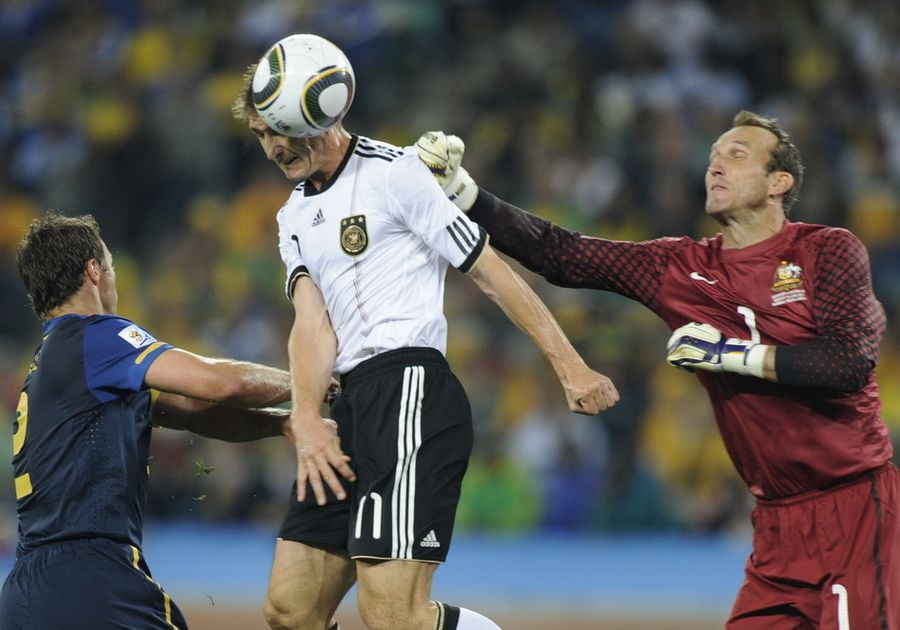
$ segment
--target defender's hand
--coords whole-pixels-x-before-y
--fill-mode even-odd
[[[327,500],[323,479],[338,499],[343,500],[348,495],[335,471],[349,481],[355,481],[355,474],[348,464],[350,457],[343,453],[337,431],[337,424],[332,419],[301,416],[292,416],[291,433],[295,446],[298,460],[297,481],[298,501],[305,500],[308,482],[319,505],[324,505]]]
[[[592,370],[585,365],[568,375],[565,379],[561,380],[570,410],[583,415],[595,415],[615,405],[620,398],[617,389],[609,378]]]
[[[476,200],[478,188],[473,179],[461,165],[461,161],[465,150],[464,142],[458,137],[454,135],[447,136],[441,131],[425,132],[416,142],[415,145],[419,158],[430,170],[448,197],[457,207],[466,212],[470,209]]]
[[[709,324],[692,322],[675,330],[668,341],[667,348],[667,360],[670,365],[690,371],[697,369],[712,372],[730,372],[762,378],[766,346],[753,341],[726,337],[717,329]]]
[[[339,380],[332,378],[328,389],[323,399],[323,403],[329,404],[333,401],[336,396],[340,395],[341,391],[341,385]]]

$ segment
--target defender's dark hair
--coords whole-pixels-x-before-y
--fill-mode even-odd
[[[88,260],[96,259],[104,270],[106,264],[100,230],[95,218],[90,215],[67,217],[52,211],[31,223],[27,232],[17,247],[17,263],[19,274],[25,286],[35,313],[41,319],[47,319],[51,311],[62,305],[80,289],[84,281],[83,273]]]
[[[792,175],[794,180],[793,186],[784,193],[782,200],[785,216],[789,215],[792,207],[799,197],[805,168],[802,163],[800,151],[791,140],[790,134],[779,125],[776,119],[768,118],[752,112],[744,110],[735,115],[732,122],[733,127],[746,126],[753,126],[763,128],[776,136],[777,142],[770,154],[771,158],[767,167],[767,172],[784,171]]]

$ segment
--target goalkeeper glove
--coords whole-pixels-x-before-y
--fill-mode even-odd
[[[719,330],[708,324],[692,322],[675,330],[669,340],[667,346],[667,360],[670,365],[690,371],[697,369],[713,372],[729,372],[762,378],[764,371],[764,362],[767,346],[753,341],[725,337]]]
[[[416,142],[415,146],[420,160],[427,166],[441,186],[447,196],[457,207],[466,212],[471,208],[477,197],[478,187],[461,163],[465,148],[464,142],[458,137],[454,135],[447,136],[441,131],[425,132]]]

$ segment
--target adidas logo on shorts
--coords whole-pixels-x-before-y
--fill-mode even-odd
[[[422,540],[420,543],[421,548],[422,547],[438,548],[441,546],[439,542],[433,529],[428,532],[428,533]]]

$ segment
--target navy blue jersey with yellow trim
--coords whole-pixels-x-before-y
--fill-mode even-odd
[[[151,363],[171,345],[159,342],[136,324],[120,317],[101,315],[89,316],[67,315],[45,322],[41,341],[29,370],[19,402],[13,439],[13,463],[19,526],[18,554],[50,542],[100,536],[140,547],[143,512],[146,499],[150,434],[150,393],[143,380]]]

